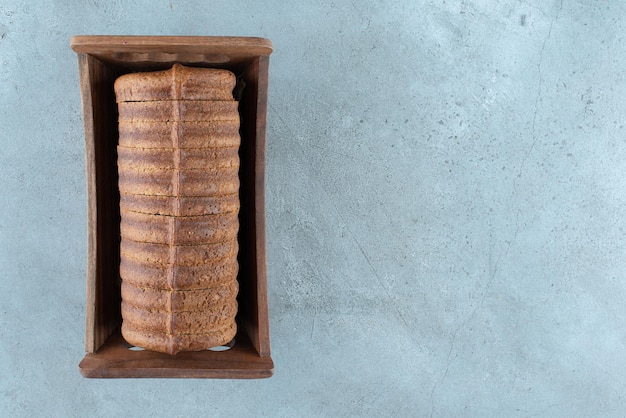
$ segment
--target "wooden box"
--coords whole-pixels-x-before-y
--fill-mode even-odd
[[[71,47],[77,53],[84,119],[88,205],[88,247],[86,321],[86,354],[79,366],[83,377],[129,377],[264,378],[273,374],[273,362],[270,355],[265,250],[264,166],[269,54],[273,51],[271,41],[259,38],[222,37],[97,36],[76,36],[71,39]],[[241,131],[240,208],[239,257],[238,333],[233,347],[226,351],[183,352],[173,356],[149,351],[134,351],[123,339],[120,333],[121,318],[120,309],[121,304],[119,268],[120,218],[116,146],[118,141],[117,112],[113,84],[116,77],[131,72],[169,69],[175,63],[200,67],[225,68],[235,73],[245,84],[240,101]]]

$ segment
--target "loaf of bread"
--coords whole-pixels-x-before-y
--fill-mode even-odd
[[[120,230],[122,335],[130,344],[147,349],[172,354],[182,351],[197,351],[229,343],[236,334],[238,253],[239,169],[239,121],[238,104],[232,93],[237,79],[227,70],[193,68],[175,64],[170,70],[145,73],[133,73],[119,77],[114,84],[119,116],[118,165],[121,221]]]

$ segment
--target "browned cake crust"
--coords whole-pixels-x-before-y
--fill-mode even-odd
[[[158,331],[153,331],[138,329],[134,327],[132,321],[123,321],[122,326],[122,334],[127,341],[134,345],[150,350],[175,354],[182,351],[196,351],[227,344],[235,337],[237,329],[236,322],[232,321],[222,328],[212,330],[202,333],[182,335],[173,335]]]
[[[239,121],[238,107],[238,103],[234,101],[222,101],[218,102],[210,101],[195,102],[182,100],[165,102],[123,102],[118,104],[119,122],[135,122],[158,121],[162,122],[177,121],[185,121],[189,122],[200,121],[204,122],[219,121]]]
[[[118,126],[119,130],[119,145],[127,147],[152,148],[179,148],[183,149],[191,148],[231,147],[240,145],[239,124],[237,119],[221,121],[197,121],[193,122],[175,121],[168,121],[120,122]]]
[[[183,99],[192,101],[201,100],[210,100],[214,101],[233,100],[232,92],[236,83],[236,79],[233,73],[227,70],[195,68],[175,64],[170,70],[129,74],[119,77],[114,84],[117,102],[150,101],[166,101]]]
[[[232,260],[236,259],[238,248],[238,242],[236,237],[230,240],[211,244],[178,246],[166,244],[161,244],[138,242],[127,240],[128,239],[121,240],[121,255],[124,260],[155,264],[175,264],[181,266],[190,266],[201,265],[214,262],[225,258]]]
[[[239,228],[238,217],[237,213],[227,213],[211,215],[204,215],[184,217],[152,215],[135,212],[121,211],[121,219],[120,232],[122,239],[127,239],[132,241],[152,243],[163,243],[175,246],[180,245],[189,245],[208,244],[226,241],[236,237]]]
[[[237,278],[238,268],[238,263],[236,259],[228,258],[219,259],[203,265],[184,266],[173,264],[164,265],[152,263],[139,262],[130,258],[123,258],[120,263],[120,274],[123,280],[136,286],[148,288],[168,290],[188,290],[192,289],[214,287],[224,283],[228,283]]]
[[[240,184],[238,174],[238,167],[226,167],[207,169],[182,170],[178,169],[164,170],[155,170],[131,167],[119,166],[118,171],[119,176],[118,183],[120,192],[127,194],[138,194],[162,196],[204,196],[231,195],[238,192]]]
[[[215,303],[198,310],[173,312],[142,309],[132,305],[123,300],[121,306],[122,317],[133,323],[134,327],[138,329],[154,331],[159,331],[170,334],[200,334],[204,332],[208,329],[217,329],[222,328],[234,320],[237,310],[237,304],[235,298],[231,298],[225,302]],[[175,294],[169,291],[170,295]]]
[[[188,216],[205,215],[232,212],[238,212],[240,207],[239,194],[212,196],[193,196],[183,197],[140,195],[120,194],[120,206],[121,210],[149,214],[175,216]]]
[[[230,305],[236,303],[236,297],[238,290],[238,283],[235,278],[229,282],[221,283],[213,287],[199,289],[181,290],[168,290],[139,287],[125,281],[121,283],[121,293],[122,297],[128,304],[140,309],[151,311],[180,312],[187,311],[206,310],[226,304]]]
[[[164,148],[166,149],[143,148],[136,148],[117,146],[118,158],[118,166],[149,170],[168,169],[203,169],[214,168],[239,167],[239,160],[238,147],[206,148],[196,149]]]
[[[177,64],[171,70],[148,73],[129,74],[116,79],[115,88],[119,119],[118,171],[120,198],[120,266],[122,305],[122,335],[130,343],[144,348],[173,354],[185,350],[200,350],[227,343],[235,336],[238,283],[237,243],[239,202],[239,121],[238,104],[231,96],[236,80],[230,71],[184,67]]]

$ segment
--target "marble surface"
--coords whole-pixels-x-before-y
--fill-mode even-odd
[[[625,132],[626,4],[621,2],[553,1],[407,1],[237,2],[15,1],[0,4],[0,296],[0,416],[249,416],[618,417],[626,416],[626,151]],[[266,380],[91,380],[80,377],[77,366],[84,353],[86,224],[83,130],[76,57],[69,47],[70,36],[80,34],[225,35],[267,37],[275,44],[270,66],[267,166],[267,226],[271,332],[275,376]]]

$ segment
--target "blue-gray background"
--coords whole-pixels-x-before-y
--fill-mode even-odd
[[[166,2],[160,1],[3,1],[0,8],[0,416],[372,416],[617,417],[626,416],[626,180],[626,82],[626,3],[617,1],[519,0],[301,2],[265,1]],[[85,302],[86,212],[83,129],[75,53],[69,49],[70,36],[78,34],[221,35],[268,37],[276,47],[270,63],[267,168],[267,225],[270,316],[275,376],[267,380],[88,380],[79,376],[77,365],[83,354]]]

